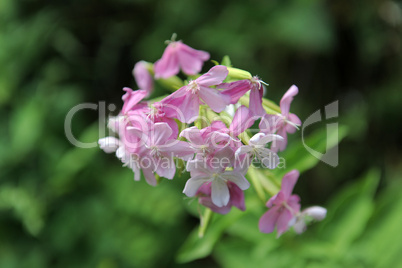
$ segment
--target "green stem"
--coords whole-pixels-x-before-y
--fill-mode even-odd
[[[257,174],[257,172],[254,167],[251,166],[248,171],[249,175],[248,177],[249,177],[257,193],[257,194],[261,200],[261,201],[265,203],[266,201],[265,193],[260,181],[259,177]]]
[[[198,234],[201,239],[204,235],[208,226],[208,225],[212,218],[213,212],[209,208],[205,208],[204,215],[203,214],[200,220],[200,225]]]
[[[281,113],[281,110],[279,106],[272,101],[265,98],[262,98],[263,107],[266,109],[267,113],[278,114],[276,113]]]
[[[261,182],[262,186],[266,192],[272,196],[278,193],[279,191],[279,189],[277,185],[268,178],[265,178],[261,180]]]

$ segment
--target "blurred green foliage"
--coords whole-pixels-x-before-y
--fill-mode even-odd
[[[402,87],[401,64],[401,3],[392,1],[319,1],[315,0],[261,1],[214,1],[68,0],[1,0],[0,5],[0,150],[0,267],[230,267],[402,267],[401,257],[402,243],[398,234],[402,220],[401,165],[400,91]],[[185,199],[181,193],[185,176],[171,181],[164,181],[156,188],[132,180],[132,172],[122,166],[113,155],[106,155],[97,148],[85,149],[76,148],[69,143],[64,132],[64,119],[69,110],[79,103],[104,101],[121,106],[122,86],[136,87],[130,72],[134,64],[138,60],[156,61],[165,47],[164,42],[174,32],[189,46],[211,52],[212,58],[219,61],[225,55],[229,55],[233,65],[258,75],[270,84],[267,95],[276,102],[293,82],[299,86],[300,92],[292,105],[292,110],[303,120],[332,101],[339,100],[340,147],[340,164],[335,169],[319,162],[304,150],[300,142],[300,133],[292,136],[289,143],[295,145],[284,152],[289,169],[295,166],[305,171],[296,187],[304,205],[315,204],[328,206],[328,218],[312,226],[300,237],[289,233],[279,237],[259,233],[257,223],[265,208],[252,190],[247,192],[247,212],[234,211],[225,216],[216,215],[203,240],[197,237],[197,202]],[[99,138],[97,111],[84,110],[74,115],[72,133],[82,141],[93,142]],[[326,121],[311,128],[308,145],[323,151],[325,142],[322,138]]]

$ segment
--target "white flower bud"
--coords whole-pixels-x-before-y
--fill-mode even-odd
[[[106,138],[99,139],[98,143],[99,143],[101,149],[102,149],[107,153],[112,153],[116,151],[119,147],[120,146],[120,142],[117,138],[113,137],[104,137]]]
[[[310,207],[304,210],[303,210],[302,214],[309,216],[315,220],[319,221],[323,220],[326,216],[327,211],[325,208],[317,206],[312,206],[314,207]]]

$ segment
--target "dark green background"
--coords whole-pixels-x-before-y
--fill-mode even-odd
[[[165,1],[103,0],[38,1],[32,0],[1,0],[0,5],[0,231],[0,267],[244,267],[248,265],[259,267],[401,267],[401,253],[400,230],[402,205],[401,192],[401,138],[402,40],[401,36],[402,18],[401,3],[390,1],[320,1],[316,0],[234,1],[169,0]],[[298,237],[288,234],[276,240],[274,235],[259,234],[257,225],[258,217],[263,211],[261,204],[247,204],[252,212],[235,223],[222,223],[226,232],[222,237],[213,232],[209,247],[219,240],[211,254],[190,241],[180,248],[199,220],[188,211],[188,201],[181,192],[186,177],[163,182],[156,188],[132,180],[133,174],[112,155],[106,155],[99,148],[81,149],[73,147],[64,136],[64,119],[70,109],[80,103],[105,101],[121,107],[122,87],[136,87],[130,70],[139,59],[153,62],[160,58],[165,46],[164,41],[174,33],[189,46],[211,52],[211,58],[220,61],[224,55],[229,55],[234,66],[258,75],[269,84],[267,97],[277,102],[293,83],[301,90],[290,108],[303,120],[317,110],[339,99],[339,118],[332,120],[347,129],[347,136],[340,144],[339,167],[333,168],[322,162],[303,174],[295,190],[301,197],[303,206],[318,204],[329,208],[328,218],[324,222],[313,225],[306,234]],[[87,109],[76,114],[73,120],[73,133],[82,140],[95,142],[98,138],[98,113]],[[325,122],[321,122],[308,131],[325,130]],[[289,146],[300,140],[300,132],[292,136]],[[190,263],[181,263],[206,255],[210,256]],[[237,218],[235,212],[228,215],[226,219]]]

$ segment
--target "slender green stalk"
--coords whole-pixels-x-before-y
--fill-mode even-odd
[[[204,213],[200,219],[200,225],[198,234],[201,239],[204,235],[208,226],[210,221],[211,221],[213,213],[209,208],[206,208],[204,212]]]
[[[248,176],[250,179],[257,193],[257,194],[261,200],[261,201],[265,203],[266,201],[265,193],[260,181],[260,179],[255,168],[251,166],[248,171],[249,175]]]
[[[264,98],[262,98],[263,107],[264,107],[267,112],[274,114],[281,113],[281,110],[279,106],[272,101],[268,99]]]

